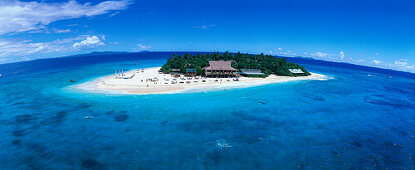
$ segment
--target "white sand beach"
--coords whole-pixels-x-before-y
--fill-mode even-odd
[[[309,80],[326,80],[327,76],[319,74],[313,73],[309,76],[292,77],[271,75],[266,78],[251,78],[246,77],[232,78],[206,78],[198,76],[199,77],[187,77],[183,76],[179,77],[169,74],[158,73],[159,67],[155,67],[153,68],[149,68],[129,71],[124,73],[123,78],[118,77],[115,74],[99,78],[91,82],[88,82],[75,86],[80,89],[99,91],[105,91],[114,93],[135,94],[151,94],[170,93],[198,91],[206,91],[218,89],[223,89],[247,87],[262,85],[266,84],[292,81]]]

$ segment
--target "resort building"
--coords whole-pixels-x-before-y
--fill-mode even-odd
[[[233,68],[231,65],[232,61],[209,61],[209,65],[211,66],[205,67],[203,68],[206,76],[209,77],[233,77],[237,76],[237,69]]]
[[[186,71],[186,76],[190,77],[194,77],[197,76],[197,72],[195,68],[187,68]]]
[[[304,72],[300,69],[288,69],[293,75],[304,74]]]
[[[262,76],[265,74],[259,69],[240,69],[240,70],[239,74],[243,76],[255,76],[253,77],[258,76]]]

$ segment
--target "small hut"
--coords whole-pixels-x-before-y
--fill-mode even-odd
[[[300,69],[289,69],[290,72],[294,75],[300,75],[305,73]]]
[[[244,76],[251,77],[251,76],[256,77],[262,76],[265,74],[259,69],[240,69],[240,70],[239,74]]]
[[[172,72],[180,72],[180,69],[172,69]]]
[[[197,76],[197,72],[195,68],[187,68],[186,71],[186,76],[190,77],[194,77]]]

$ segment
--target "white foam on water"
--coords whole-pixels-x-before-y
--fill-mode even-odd
[[[230,143],[223,139],[218,139],[220,140],[216,140],[215,143],[216,147],[221,148],[231,148],[232,147],[231,143]]]

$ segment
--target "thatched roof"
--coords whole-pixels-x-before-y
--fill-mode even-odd
[[[305,73],[300,69],[289,69],[290,72],[294,74],[300,74]]]
[[[236,69],[231,66],[232,61],[209,61],[210,66],[203,68],[206,70],[221,70],[232,71],[236,71]]]

